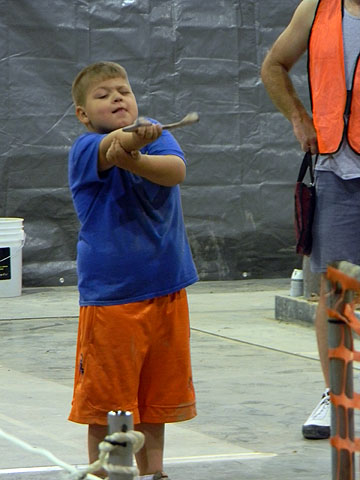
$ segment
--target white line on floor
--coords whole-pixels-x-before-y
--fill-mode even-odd
[[[165,464],[191,463],[199,463],[218,462],[222,462],[238,460],[248,460],[260,458],[267,458],[276,456],[277,455],[272,453],[252,452],[248,451],[246,452],[229,454],[207,455],[191,456],[181,457],[165,458],[164,461]]]
[[[267,458],[276,456],[277,455],[272,453],[252,452],[245,452],[242,453],[211,455],[190,456],[182,457],[173,457],[165,458],[164,463],[168,465],[175,464],[190,463],[224,462],[238,460],[249,460],[261,458]],[[39,473],[61,471],[62,469],[56,466],[48,466],[46,467],[28,467],[16,468],[0,469],[0,475],[5,475],[27,473]],[[79,465],[76,467],[82,470],[87,467],[83,465]]]

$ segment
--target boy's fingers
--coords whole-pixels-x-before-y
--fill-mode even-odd
[[[161,134],[162,130],[162,129],[161,125],[155,124],[151,124],[153,125],[146,126],[142,126],[138,128],[136,133],[140,136],[146,139],[151,139],[156,138]]]

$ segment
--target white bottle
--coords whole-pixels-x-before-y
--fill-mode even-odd
[[[303,296],[303,271],[299,269],[294,269],[292,273],[291,280],[290,296],[295,297]]]

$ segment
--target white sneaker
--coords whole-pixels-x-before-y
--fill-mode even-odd
[[[331,423],[330,408],[330,390],[326,389],[319,404],[315,408],[302,427],[302,431],[304,438],[311,439],[326,439],[330,437],[330,427]]]

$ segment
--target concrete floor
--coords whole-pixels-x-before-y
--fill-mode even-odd
[[[197,398],[198,416],[192,421],[167,426],[165,467],[172,480],[261,480],[307,480],[332,478],[329,441],[307,441],[302,438],[300,427],[321,397],[323,386],[314,332],[311,326],[277,321],[274,317],[274,296],[288,294],[290,285],[289,279],[273,280],[247,280],[236,282],[201,282],[188,289],[191,314],[193,370]],[[34,446],[46,448],[63,461],[76,465],[87,465],[86,444],[86,427],[68,422],[67,417],[71,401],[77,324],[78,298],[76,288],[64,286],[24,290],[20,297],[0,299],[0,428]],[[25,451],[0,438],[0,480],[65,479],[70,476],[52,467],[51,462],[39,455]]]

